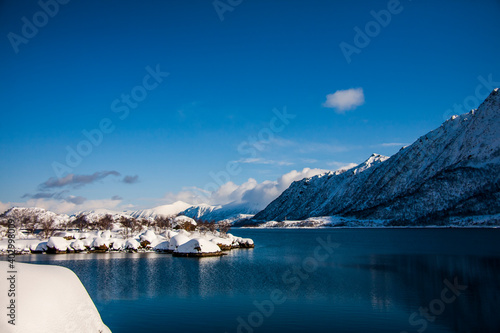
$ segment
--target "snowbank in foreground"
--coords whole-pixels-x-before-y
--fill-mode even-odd
[[[57,266],[16,263],[16,293],[15,297],[16,315],[15,326],[8,324],[6,317],[0,321],[0,332],[70,332],[74,333],[103,332],[111,332],[103,322],[92,300],[77,276],[69,269]],[[9,288],[9,281],[3,277],[0,281],[0,291],[5,297]],[[8,263],[3,260],[0,264],[0,269],[3,273],[8,271]]]

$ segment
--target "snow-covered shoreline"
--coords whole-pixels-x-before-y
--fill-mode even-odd
[[[191,256],[196,257],[225,255],[223,251],[227,251],[237,248],[253,248],[254,244],[252,239],[238,237],[228,233],[231,227],[229,223],[220,222],[218,223],[195,220],[185,215],[169,216],[157,216],[153,218],[145,218],[137,219],[127,215],[102,213],[95,213],[76,216],[69,220],[62,218],[56,221],[52,213],[38,208],[13,208],[3,214],[0,226],[0,254],[28,254],[41,253],[56,254],[90,252],[150,252],[169,253],[179,256]]]
[[[286,230],[326,230],[349,229],[491,229],[500,228],[500,225],[482,226],[462,226],[454,225],[446,226],[432,225],[427,226],[342,226],[338,227],[332,226],[302,227],[293,226],[277,227],[255,226],[244,226],[239,228],[246,229],[275,230],[285,229]]]
[[[251,248],[255,246],[252,239],[235,236],[229,233],[222,233],[218,231],[208,231],[204,232],[196,231],[176,230],[168,229],[160,234],[148,229],[128,238],[121,237],[121,231],[99,230],[86,232],[72,231],[59,231],[47,239],[29,238],[17,237],[9,244],[8,238],[0,239],[0,253],[5,255],[10,253],[21,254],[38,254],[42,253],[51,254],[78,253],[133,252],[148,252],[169,253],[179,256],[190,256],[197,257],[221,255],[226,251],[238,248]]]
[[[319,229],[366,228],[378,228],[382,229],[389,228],[475,228],[496,228],[500,227],[500,213],[493,215],[484,215],[460,218],[449,219],[446,224],[442,224],[430,223],[426,225],[398,225],[392,221],[378,220],[368,220],[350,219],[345,217],[337,216],[310,217],[304,220],[270,221],[252,225],[245,225],[240,227],[245,228],[272,229]]]

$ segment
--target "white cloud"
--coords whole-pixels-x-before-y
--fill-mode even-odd
[[[173,203],[177,201],[182,201],[193,205],[205,203],[210,203],[205,199],[210,196],[210,192],[208,192],[200,188],[194,187],[189,187],[191,188],[186,188],[181,191],[176,193],[170,192],[166,193],[162,199],[158,200],[153,200],[159,205],[169,204]],[[149,207],[143,207],[146,208],[151,208]]]
[[[387,147],[400,146],[402,147],[409,144],[405,143],[400,143],[394,142],[396,143],[382,143],[378,146]]]
[[[167,193],[164,198],[171,203],[180,200],[193,204],[206,203],[214,205],[225,204],[233,202],[247,202],[259,208],[263,208],[282,193],[294,181],[324,173],[330,170],[305,168],[300,171],[294,170],[285,174],[273,181],[267,180],[260,183],[251,177],[245,182],[239,185],[230,181],[222,185],[215,192],[208,192],[199,188],[189,188],[177,193]]]
[[[6,203],[0,202],[0,212],[4,212],[5,211],[11,207],[12,207],[11,203],[9,202],[10,203]]]
[[[79,205],[77,200],[73,202],[61,200],[49,199],[42,198],[40,199],[31,199],[24,202],[12,202],[4,203],[0,202],[0,211],[2,212],[11,207],[37,207],[52,211],[53,212],[63,214],[70,214],[82,211],[101,209],[110,209],[121,210],[120,204],[121,200],[106,199],[96,200],[87,200]]]
[[[336,113],[344,114],[346,110],[352,110],[359,106],[364,104],[365,100],[363,90],[362,88],[351,88],[353,89],[341,90],[337,90],[335,93],[326,95],[326,101],[321,106],[329,108],[334,108]]]
[[[338,170],[347,170],[358,165],[359,164],[353,163],[347,163],[341,162],[334,161],[326,163],[329,166],[331,166]]]
[[[242,158],[242,159],[234,161],[233,162],[245,164],[259,164],[278,165],[292,165],[293,163],[286,161],[282,161],[270,160],[262,158]]]
[[[317,168],[305,168],[301,170],[293,170],[272,181],[268,180],[259,183],[254,178],[249,178],[246,182],[239,184],[230,181],[222,185],[216,191],[211,192],[201,188],[193,187],[186,187],[182,191],[175,193],[168,193],[161,199],[146,198],[147,203],[143,208],[150,208],[154,206],[152,202],[158,204],[166,204],[181,200],[190,204],[198,204],[205,203],[215,205],[233,203],[248,203],[257,208],[262,209],[281,194],[294,181],[324,173],[330,171]],[[6,203],[0,202],[0,213],[11,207],[38,207],[58,213],[72,214],[81,211],[104,209],[114,210],[118,211],[138,209],[138,207],[123,203],[120,197],[114,196],[110,199],[92,200],[87,200],[79,204],[78,197],[74,197],[74,202],[49,198],[30,199],[24,202],[10,202]],[[342,163],[332,162],[331,166],[340,167],[351,166]]]

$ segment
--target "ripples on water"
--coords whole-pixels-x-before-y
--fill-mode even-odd
[[[73,269],[80,278],[97,306],[105,323],[115,332],[140,332],[149,329],[161,331],[256,332],[315,332],[322,331],[345,332],[415,332],[419,329],[429,332],[500,332],[500,319],[497,314],[500,303],[500,229],[343,229],[311,230],[270,230],[236,229],[234,235],[253,238],[256,244],[254,249],[231,250],[227,256],[206,258],[175,258],[170,255],[150,253],[134,254],[111,253],[105,254],[37,255],[18,257],[19,261],[61,265]],[[411,315],[430,304],[438,305],[447,278],[451,283],[455,279],[468,288],[450,304],[445,304],[440,314],[425,320],[419,315],[414,317],[413,326],[409,320]],[[322,262],[312,260],[320,238],[324,240],[329,238],[340,246]],[[270,302],[271,295],[286,297],[285,303],[274,304]],[[259,312],[257,303],[265,306]]]

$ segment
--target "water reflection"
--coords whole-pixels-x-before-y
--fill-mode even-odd
[[[409,324],[409,317],[421,307],[429,307],[430,302],[441,297],[445,278],[452,282],[455,278],[467,288],[456,300],[446,305],[444,311],[428,324],[427,332],[497,332],[500,327],[500,320],[496,314],[500,301],[500,256],[492,254],[489,246],[483,256],[475,246],[473,255],[456,255],[463,250],[463,242],[443,242],[433,248],[416,246],[398,232],[392,247],[388,236],[382,242],[377,232],[352,235],[353,231],[335,235],[342,246],[313,271],[302,275],[293,283],[284,278],[285,272],[300,269],[305,257],[313,255],[317,232],[291,233],[277,240],[274,234],[253,232],[250,236],[258,241],[256,249],[234,250],[223,257],[201,258],[175,258],[170,255],[150,253],[126,254],[107,254],[23,257],[26,261],[64,265],[76,272],[100,309],[110,328],[126,327],[133,331],[141,320],[149,319],[152,324],[166,312],[172,317],[191,324],[193,329],[206,328],[202,323],[192,322],[190,315],[194,309],[212,325],[218,317],[218,331],[235,331],[236,318],[255,311],[254,302],[268,299],[273,290],[281,290],[287,298],[256,332],[281,330],[285,327],[288,332],[300,332],[306,325],[311,331],[326,330],[360,332],[415,332],[422,326]],[[431,233],[432,237],[443,239],[444,230]],[[170,329],[183,329],[181,324],[170,323]],[[115,319],[126,316],[126,324]],[[163,326],[159,322],[156,327],[161,330]],[[147,303],[149,312],[143,311]],[[480,237],[482,242],[492,242]],[[305,239],[304,233],[312,236]]]

